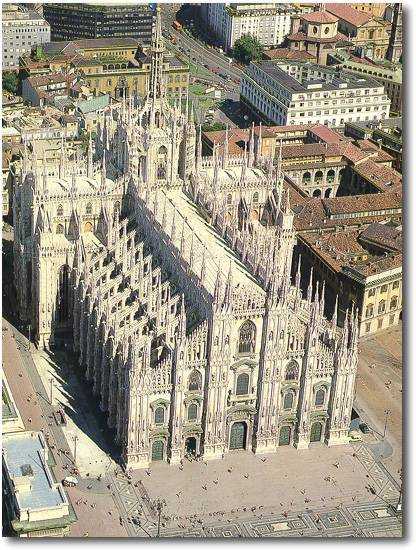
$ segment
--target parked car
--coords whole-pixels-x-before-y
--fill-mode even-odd
[[[359,427],[362,432],[362,433],[366,434],[370,433],[370,429],[366,423],[361,423],[359,426]]]
[[[78,485],[78,479],[72,476],[67,476],[62,480],[62,484],[67,487],[74,487]]]

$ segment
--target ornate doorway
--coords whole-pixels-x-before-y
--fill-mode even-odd
[[[152,461],[158,461],[163,460],[164,454],[164,442],[160,440],[158,440],[153,442],[152,449]]]
[[[185,454],[187,455],[196,456],[197,446],[197,442],[195,437],[189,437],[186,439],[185,446]]]
[[[290,443],[291,430],[290,426],[282,426],[280,430],[279,437],[279,446],[289,445]]]
[[[320,422],[316,422],[312,425],[311,429],[310,442],[319,442],[321,441],[322,433],[322,425]]]
[[[247,426],[245,422],[236,422],[231,426],[230,437],[230,442],[229,447],[231,450],[244,449],[246,448]]]

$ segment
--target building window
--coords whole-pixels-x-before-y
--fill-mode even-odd
[[[258,192],[255,192],[253,196],[253,203],[258,203],[259,201],[259,196]]]
[[[57,208],[57,216],[63,216],[63,206],[61,205],[60,204]]]
[[[62,224],[58,224],[56,229],[56,233],[59,234],[64,234],[64,226]]]
[[[299,375],[299,370],[298,365],[294,360],[287,365],[286,370],[285,376],[285,380],[289,381],[290,380],[297,380]]]
[[[381,329],[383,325],[383,319],[379,319],[378,322],[378,329]]]
[[[388,287],[385,283],[385,285],[382,285],[381,288],[381,292],[383,293],[387,292]]]
[[[240,329],[239,338],[239,345],[238,349],[239,353],[253,353],[255,349],[256,329],[255,324],[250,321],[245,321]]]
[[[366,333],[369,333],[371,328],[371,323],[366,323],[365,328]]]
[[[370,289],[368,292],[368,297],[371,297],[375,295],[375,289]]]
[[[164,407],[158,407],[155,409],[154,416],[154,420],[155,424],[159,425],[160,424],[164,424],[165,418],[165,411]]]
[[[91,215],[92,213],[92,204],[90,203],[88,203],[86,207],[86,213],[87,215]]]
[[[231,205],[232,203],[232,194],[228,194],[227,197],[227,205]]]
[[[373,304],[369,304],[366,309],[366,317],[368,318],[373,316],[373,312],[374,306]]]
[[[392,287],[394,289],[400,288],[399,287],[399,281],[394,281]]]
[[[241,373],[243,374],[238,375],[237,379],[236,388],[236,395],[246,395],[248,394],[249,384],[249,375],[245,373]]]
[[[202,376],[200,372],[196,370],[193,370],[190,375],[189,379],[189,383],[188,387],[189,391],[196,391],[201,389],[202,387]]]
[[[291,410],[293,406],[294,396],[293,392],[291,390],[290,392],[286,392],[284,396],[284,401],[283,406],[284,410]]]
[[[197,419],[197,415],[198,409],[196,404],[193,403],[189,405],[188,410],[188,416],[187,416],[189,421],[192,421]]]
[[[316,392],[315,401],[315,406],[318,407],[323,406],[325,401],[325,390],[321,388]]]
[[[396,309],[397,308],[397,304],[398,300],[396,296],[392,297],[392,298],[390,302],[390,310]]]
[[[395,315],[390,315],[389,319],[389,323],[390,325],[394,324],[395,320]]]
[[[381,300],[379,303],[378,308],[378,314],[383,314],[385,312],[385,308],[386,304],[385,300]]]
[[[310,172],[305,172],[303,175],[302,180],[303,184],[309,184],[311,180],[311,176]]]

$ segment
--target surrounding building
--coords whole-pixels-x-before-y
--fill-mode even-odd
[[[22,83],[22,97],[33,106],[39,107],[43,107],[47,105],[54,105],[54,101],[56,98],[63,99],[63,98],[68,99],[70,97],[72,88],[77,83],[77,77],[73,74],[68,75],[60,74],[47,74],[25,79]]]
[[[292,18],[290,33],[286,37],[286,41],[290,50],[301,52],[306,52],[312,55],[315,62],[322,65],[326,65],[328,54],[334,51],[340,51],[345,48],[351,47],[348,37],[338,31],[338,18],[326,11],[316,11],[309,13],[300,15]]]
[[[402,238],[401,229],[388,224],[372,223],[366,228],[323,233],[309,233],[298,235],[298,252],[301,256],[305,272],[313,271],[315,278],[325,283],[327,305],[337,302],[340,319],[344,319],[347,311],[353,307],[358,307],[359,329],[360,336],[368,335],[398,324],[401,320],[402,302]]]
[[[89,39],[111,37],[129,37],[137,39],[142,45],[147,46],[151,44],[154,15],[149,4],[110,3],[104,4],[96,3],[45,3],[43,7],[44,18],[50,23],[52,40],[60,41],[81,38]]]
[[[256,118],[270,124],[286,125],[317,124],[340,127],[347,122],[382,120],[389,117],[390,103],[383,86],[372,77],[357,75],[344,71],[309,63],[264,61],[250,64],[243,74],[240,91],[240,101]]]
[[[127,468],[147,468],[152,461],[165,460],[177,465],[188,453],[198,453],[206,460],[219,459],[236,449],[251,450],[258,454],[279,452],[279,446],[293,445],[302,450],[321,440],[330,446],[348,443],[358,356],[358,320],[354,309],[340,331],[335,316],[329,321],[324,315],[324,293],[309,286],[306,298],[301,295],[299,276],[291,285],[291,266],[295,235],[289,194],[284,192],[281,164],[274,167],[272,158],[265,169],[256,164],[253,138],[244,157],[216,154],[210,158],[202,157],[201,136],[197,134],[189,108],[168,104],[163,79],[163,51],[159,8],[152,52],[150,85],[144,103],[136,107],[131,99],[123,101],[120,108],[106,116],[93,144],[90,140],[86,159],[67,160],[65,146],[55,173],[37,169],[25,148],[21,172],[16,179],[13,205],[15,226],[14,252],[19,314],[26,322],[30,320],[36,343],[41,349],[72,340],[79,364],[107,416]]]
[[[69,532],[70,524],[76,521],[76,517],[61,484],[54,481],[52,473],[48,463],[49,456],[48,448],[42,432],[29,431],[2,434],[2,446],[3,482],[2,487],[5,516],[2,520],[9,523],[13,533],[20,537],[56,537],[63,536]]]
[[[391,102],[390,112],[400,114],[402,110],[402,65],[398,63],[392,63],[386,60],[375,61],[363,56],[357,56],[351,53],[344,51],[331,52],[328,56],[328,65],[336,65],[340,68],[342,67],[345,71],[349,71],[358,75],[362,74],[371,76],[381,83],[382,83]]]
[[[393,158],[392,166],[401,173],[402,167],[402,132],[401,119],[389,119],[376,124],[362,123],[347,123],[345,126],[345,135],[362,140],[369,140],[381,147],[385,151]]]
[[[68,42],[52,42],[44,45],[43,52],[45,59],[39,70],[39,63],[26,58],[21,60],[22,71],[26,73],[35,72],[49,73],[51,68],[49,63],[56,63],[56,58],[67,65],[60,72],[75,74],[81,77],[83,81],[94,94],[106,94],[115,99],[134,94],[143,98],[146,94],[150,72],[150,59],[135,39],[127,38],[104,38],[102,39],[91,39],[75,40]],[[179,58],[169,52],[165,52],[163,68],[166,89],[169,95],[180,96],[186,96],[189,84],[189,65]]]
[[[356,10],[347,3],[325,3],[325,10],[338,18],[338,30],[349,37],[347,38],[357,47],[363,48],[366,56],[376,60],[384,59],[386,56],[391,29],[390,23],[381,17],[374,16],[370,13]]]
[[[349,5],[354,9],[368,13],[376,17],[384,17],[384,15],[387,4],[382,2],[375,2],[377,3],[369,2],[364,3],[354,3]]]
[[[2,70],[18,69],[19,65],[19,57],[30,52],[34,46],[50,41],[51,32],[49,23],[40,15],[36,12],[32,10],[27,11],[23,10],[14,4],[2,4]]]
[[[25,427],[19,411],[16,405],[4,372],[2,374],[2,434],[14,433],[24,431]]]
[[[202,17],[211,33],[217,38],[225,50],[231,50],[234,46],[235,42],[244,35],[249,34],[255,37],[265,46],[273,46],[283,43],[285,36],[289,33],[291,16],[296,11],[292,7],[284,4],[270,3],[208,3],[201,5]]]

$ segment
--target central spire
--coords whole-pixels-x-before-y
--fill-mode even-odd
[[[163,96],[164,95],[163,72],[163,57],[165,49],[164,47],[162,35],[161,14],[161,7],[157,3],[156,10],[155,32],[153,37],[152,50],[150,84],[149,95],[154,100]]]

